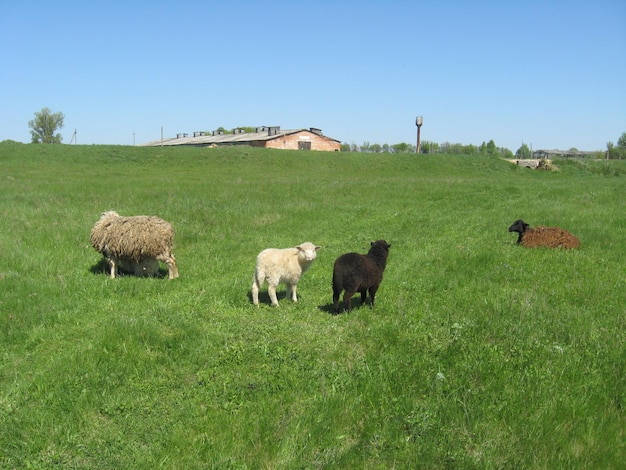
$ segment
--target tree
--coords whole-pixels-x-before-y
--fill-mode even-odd
[[[618,140],[616,145],[612,142],[607,142],[607,146],[606,159],[622,159],[626,158],[626,132],[624,132]]]
[[[523,143],[520,148],[516,151],[515,156],[518,159],[527,159],[531,158],[531,153],[529,147],[524,143]]]
[[[509,159],[513,159],[514,157],[514,153],[513,155],[512,151],[507,148],[501,148],[500,151],[502,158]]]
[[[422,153],[426,154],[439,153],[440,151],[440,147],[438,143],[430,141],[422,141],[421,149]]]
[[[39,112],[35,112],[35,119],[29,121],[28,125],[31,129],[32,143],[48,143],[50,144],[61,143],[62,137],[60,133],[54,134],[57,130],[63,127],[64,116],[62,112],[52,113],[50,109],[46,107]]]
[[[626,131],[618,138],[617,145],[615,145],[611,142],[607,143],[608,154],[609,159],[622,159],[626,158]]]
[[[610,159],[615,158],[614,153],[615,152],[614,148],[614,144],[612,141],[608,141],[610,142],[607,142],[607,150],[605,154],[606,155],[606,159]]]
[[[395,153],[404,153],[408,152],[409,148],[409,144],[402,142],[404,143],[400,143],[392,145],[392,149],[393,148]]]

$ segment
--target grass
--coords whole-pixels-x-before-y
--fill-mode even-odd
[[[341,154],[236,148],[224,149],[22,145],[5,141],[0,146],[0,468],[620,468],[625,458],[626,275],[624,269],[626,238],[626,166],[624,162],[560,161],[560,172],[531,171],[488,157]],[[107,208],[126,214],[156,214],[173,223],[180,279],[108,278],[88,239],[92,225]],[[345,251],[366,251],[370,241],[383,238],[393,245],[375,308],[358,307],[349,314],[330,316],[332,262]],[[279,289],[280,308],[272,309],[263,290],[260,309],[251,305],[249,294],[255,255],[263,248],[292,246],[305,240],[324,246],[299,285],[299,303],[284,300],[284,288]],[[581,239],[581,250],[525,250],[506,229],[518,217],[535,224],[558,225],[573,231]]]

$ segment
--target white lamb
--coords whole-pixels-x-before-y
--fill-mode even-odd
[[[273,307],[279,307],[276,295],[276,288],[281,283],[286,283],[286,298],[291,297],[293,302],[297,302],[296,288],[298,282],[317,256],[317,251],[321,248],[309,242],[305,242],[293,248],[280,249],[270,248],[264,250],[259,253],[256,260],[256,266],[251,291],[254,305],[259,306],[258,293],[266,280],[268,284],[268,293]]]

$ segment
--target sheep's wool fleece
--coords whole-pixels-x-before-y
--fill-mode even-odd
[[[170,224],[159,217],[153,216],[143,216],[121,217],[115,211],[104,212],[92,229],[90,239],[93,246],[97,251],[108,256],[112,255],[121,258],[125,258],[137,262],[149,257],[156,257],[163,253],[167,253],[171,251],[174,233]]]
[[[257,274],[264,273],[261,277],[265,278],[271,283],[276,284],[282,281],[298,282],[303,273],[310,267],[317,254],[315,245],[309,242],[306,242],[294,248],[278,249],[272,248],[266,249],[259,253],[256,264]]]
[[[564,248],[578,248],[580,244],[578,238],[569,232],[558,227],[548,227],[538,226],[527,230],[522,237],[522,245],[526,247],[534,247],[543,246],[551,248],[563,247]]]

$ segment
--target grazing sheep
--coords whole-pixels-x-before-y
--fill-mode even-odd
[[[371,247],[367,255],[356,253],[347,253],[342,255],[335,260],[333,271],[333,301],[335,314],[339,313],[339,300],[341,292],[345,290],[343,299],[345,308],[349,313],[352,309],[351,298],[357,292],[361,293],[361,305],[365,303],[367,292],[369,291],[372,308],[374,306],[376,293],[382,280],[388,257],[390,245],[384,240],[379,240],[371,243]]]
[[[555,248],[559,247],[568,248],[578,248],[580,244],[578,238],[569,232],[558,227],[546,227],[540,226],[532,228],[522,220],[518,219],[508,229],[509,232],[516,232],[519,234],[517,243],[527,247],[537,247],[542,246],[550,248]]]
[[[310,266],[316,257],[320,247],[309,242],[305,242],[293,248],[280,249],[270,248],[264,250],[259,253],[256,260],[256,266],[251,291],[254,305],[259,305],[258,292],[266,280],[268,284],[268,293],[273,307],[279,307],[276,295],[276,288],[281,283],[286,283],[286,298],[291,297],[293,302],[297,302],[296,287],[301,277]]]
[[[134,272],[133,262],[138,265],[137,269],[153,269],[155,263],[149,259],[161,261],[168,265],[170,280],[179,277],[175,259],[172,252],[174,232],[170,224],[159,217],[153,216],[142,216],[124,217],[113,211],[102,212],[100,218],[91,230],[90,239],[92,245],[96,250],[104,255],[111,269],[111,278],[115,278],[117,269],[120,264],[131,266]]]

